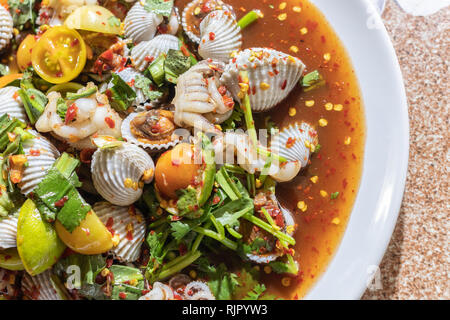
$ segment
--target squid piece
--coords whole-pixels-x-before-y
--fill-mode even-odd
[[[318,138],[317,133],[313,127],[307,123],[295,124],[284,129],[272,138],[270,151],[282,157],[287,161],[282,162],[274,158],[271,162],[269,168],[264,168],[267,162],[267,155],[259,155],[256,149],[262,146],[253,146],[248,134],[236,132],[228,132],[221,136],[216,137],[213,143],[216,157],[216,163],[234,163],[236,159],[238,165],[249,173],[264,172],[278,182],[287,182],[292,180],[298,175],[302,168],[306,167],[312,153],[318,144]]]
[[[57,138],[68,143],[75,148],[80,150],[86,148],[95,148],[90,138],[95,134],[111,136],[117,138],[121,138],[121,129],[122,120],[119,115],[110,105],[106,95],[101,94],[97,92],[88,97],[81,98],[74,101],[69,105],[64,121],[61,117],[57,110],[58,104],[61,97],[60,93],[52,92],[48,95],[49,101],[43,113],[36,123],[36,129],[40,132],[50,132]],[[94,83],[89,83],[85,89],[80,89],[79,94],[95,87]]]
[[[214,125],[219,124],[225,121],[231,116],[234,106],[234,102],[225,86],[220,85],[219,79],[223,71],[224,65],[222,62],[211,60],[203,60],[179,77],[176,93],[173,103],[175,107],[175,123],[181,127],[192,127],[202,131],[208,132],[221,133]]]

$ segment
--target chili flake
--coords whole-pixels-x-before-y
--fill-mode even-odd
[[[115,121],[109,117],[105,117],[105,119],[104,119],[109,128],[113,129],[114,127],[115,129]]]

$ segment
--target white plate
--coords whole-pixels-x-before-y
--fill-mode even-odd
[[[381,260],[387,247],[397,220],[405,185],[409,150],[409,130],[407,102],[401,73],[396,55],[388,35],[374,6],[369,0],[312,0],[325,15],[343,42],[350,56],[359,81],[365,107],[367,134],[362,181],[354,207],[344,236],[335,256],[326,271],[307,295],[305,299],[359,299],[364,292],[370,279]]]

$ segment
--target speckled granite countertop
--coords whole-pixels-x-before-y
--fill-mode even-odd
[[[366,291],[362,299],[450,299],[450,282],[449,229],[450,214],[448,164],[449,154],[449,94],[450,84],[449,80],[450,34],[450,11],[449,7],[431,16],[425,17],[416,17],[408,15],[401,10],[393,0],[389,0],[383,18],[398,55],[405,82],[409,106],[410,130],[410,159],[405,193],[398,221],[388,249],[380,266],[382,289]]]

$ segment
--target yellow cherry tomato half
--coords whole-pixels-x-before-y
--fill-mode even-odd
[[[182,143],[173,148],[173,149],[166,152],[158,159],[155,170],[155,182],[158,189],[165,198],[176,199],[176,191],[185,188],[194,183],[201,170],[201,165],[194,162],[194,152],[193,145]]]
[[[45,80],[51,83],[59,84],[71,81],[81,73],[86,63],[86,45],[80,34],[77,31],[61,26],[49,28],[37,42],[32,54],[32,64],[36,72]]]
[[[36,44],[37,40],[36,41],[36,36],[30,34],[22,41],[17,51],[17,63],[20,70],[23,71],[32,65],[31,58],[33,49]]]
[[[79,7],[68,16],[64,23],[67,28],[76,29],[109,34],[121,34],[121,23],[119,19],[115,17],[113,13],[107,9],[101,6],[95,5],[84,5],[86,6]]]
[[[86,255],[100,254],[109,251],[113,246],[112,235],[98,217],[94,211],[89,211],[86,217],[75,230],[71,233],[65,229],[63,225],[56,219],[55,228],[60,239],[71,249],[76,252]]]

